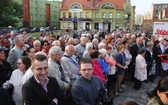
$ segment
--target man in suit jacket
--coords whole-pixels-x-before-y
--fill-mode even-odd
[[[63,97],[61,90],[58,83],[55,78],[49,77],[47,77],[48,73],[48,66],[47,57],[44,55],[35,55],[32,61],[32,70],[34,74],[23,86],[22,89],[23,99],[26,105],[57,105],[57,104],[61,105],[61,102],[58,100],[61,100],[61,97]]]
[[[142,42],[142,40],[139,36],[136,40],[136,44],[132,45],[130,51],[131,56],[132,54],[131,68],[132,72],[131,70],[131,75],[132,81],[134,81],[134,77],[135,67],[135,59],[138,54],[138,52],[139,48],[143,47],[141,46]]]
[[[68,72],[68,76],[70,79],[72,83],[77,79],[79,74],[78,67],[79,67],[78,63],[75,58],[74,55],[74,46],[72,45],[67,45],[65,49],[65,52],[62,58],[61,57],[61,62],[64,70]]]

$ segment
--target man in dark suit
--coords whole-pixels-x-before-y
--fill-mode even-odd
[[[131,80],[134,81],[134,77],[135,67],[135,59],[138,54],[139,47],[140,49],[142,46],[142,38],[138,37],[136,40],[136,44],[132,45],[130,51],[131,56],[132,54],[132,60],[130,64],[131,68]]]
[[[56,80],[55,78],[47,77],[48,73],[48,64],[47,57],[43,55],[35,55],[32,61],[32,68],[31,68],[34,74],[23,86],[22,89],[23,99],[26,105],[59,105],[57,104],[61,105],[61,103],[60,101],[63,96],[63,93],[62,93],[57,81]]]

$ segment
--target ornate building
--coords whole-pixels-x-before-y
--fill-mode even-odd
[[[132,12],[132,7],[130,1],[131,0],[63,0],[62,3],[60,13],[60,20],[59,18],[60,24],[60,29],[67,29],[78,30],[83,29],[88,30],[95,29],[108,30],[110,31],[117,28],[127,28],[131,29],[132,28],[133,20],[135,19],[131,19]]]

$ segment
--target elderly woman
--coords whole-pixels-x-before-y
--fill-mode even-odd
[[[100,55],[99,53],[98,63],[99,62],[101,67],[103,71],[102,70],[103,74],[108,74],[109,73],[108,64],[105,59],[107,53],[106,49],[103,48],[99,50]]]
[[[13,71],[11,76],[9,80],[8,82],[7,80],[7,82],[3,84],[3,88],[10,89],[8,88],[14,87],[14,89],[12,93],[12,96],[14,101],[16,105],[23,105],[22,92],[21,93],[22,87],[22,79],[24,75],[27,70],[31,65],[31,61],[29,57],[25,56],[21,56],[23,57],[19,58],[17,65],[18,65],[18,69],[17,69]]]
[[[88,59],[92,58],[90,56],[90,52],[93,48],[93,44],[91,42],[87,42],[89,43],[86,43],[86,48],[83,54],[83,58],[90,58]]]
[[[144,48],[140,48],[138,51],[138,54],[135,60],[136,60],[135,67],[135,74],[134,72],[135,82],[134,89],[137,90],[139,90],[142,84],[142,80],[143,81],[147,79],[147,68],[146,70],[147,65],[144,57],[145,56],[145,52],[146,52]]]
[[[150,99],[149,100],[147,104],[148,105],[168,105],[168,77],[164,77],[166,78],[163,78],[159,81],[157,85],[154,89],[153,91],[152,89],[152,91],[148,93]]]
[[[61,45],[60,46],[60,41],[58,40],[56,40],[52,42],[52,46],[56,46],[60,47]]]

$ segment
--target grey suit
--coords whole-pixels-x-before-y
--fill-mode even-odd
[[[68,72],[68,76],[70,79],[72,83],[77,77],[78,77],[79,73],[77,66],[72,60],[68,57],[63,56],[61,59],[61,62],[64,70]]]
[[[66,72],[63,68],[64,78],[65,76],[65,81],[61,80],[61,74],[59,64],[51,59],[50,57],[48,60],[49,71],[47,72],[49,72],[49,76],[56,78],[56,79],[58,83],[61,88],[61,89],[65,89],[65,87],[66,87],[68,82],[70,82],[70,79],[69,79],[67,71]]]

